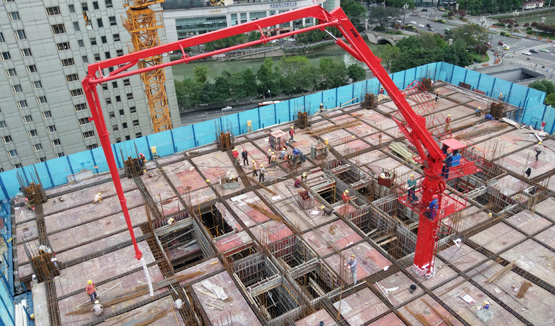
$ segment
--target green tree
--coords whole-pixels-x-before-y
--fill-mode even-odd
[[[227,78],[221,77],[217,77],[214,84],[214,88],[215,96],[212,100],[214,102],[224,102],[228,101],[231,97],[231,94],[230,85]]]
[[[352,64],[347,67],[347,73],[349,78],[354,82],[360,81],[365,79],[366,77],[366,72],[364,68],[357,64]]]
[[[193,106],[201,103],[200,101],[201,85],[197,83],[197,82],[190,78],[187,78],[180,82],[178,81],[175,82],[176,88],[177,98],[179,106],[184,107]]]
[[[198,65],[193,68],[193,72],[194,80],[198,83],[202,85],[206,83],[208,74],[208,67],[205,65]]]
[[[274,66],[273,60],[270,58],[266,58],[264,62],[261,65],[257,72],[256,77],[258,81],[259,90],[259,94],[261,94],[265,97],[270,94],[278,94],[280,78],[281,74],[275,71]]]
[[[362,6],[360,2],[353,0],[345,0],[341,2],[341,7],[347,16],[351,21],[357,30],[360,31],[364,30],[364,23],[366,16],[366,7]]]
[[[447,33],[447,38],[455,40],[461,40],[465,42],[468,47],[473,48],[478,48],[486,42],[488,42],[488,34],[487,29],[477,24],[471,23],[453,29]]]
[[[382,64],[385,65],[386,69],[391,69],[391,65],[392,61],[396,59],[401,55],[401,51],[399,47],[397,46],[393,46],[388,44],[386,45],[379,45],[378,47],[377,54],[382,60]]]
[[[473,61],[472,57],[466,49],[466,44],[461,40],[457,39],[446,49],[443,57],[443,61],[449,63],[463,67],[470,65]]]
[[[536,89],[545,92],[547,96],[548,95],[555,93],[555,84],[551,81],[545,79],[539,80],[538,80],[531,83],[527,86],[530,88]]]
[[[334,62],[332,58],[326,57],[319,60],[319,70],[323,78],[322,85],[328,88],[334,88],[339,87],[345,85],[348,79],[347,70],[344,62],[342,61],[338,63]]]
[[[550,106],[555,107],[555,93],[552,93],[547,96],[546,96],[545,100],[545,104]]]
[[[256,31],[255,31],[248,33],[248,41],[250,42],[255,41],[260,39],[260,32]]]
[[[391,7],[401,8],[406,4],[408,4],[409,8],[411,9],[415,8],[415,4],[413,0],[385,0],[385,2],[386,6]]]
[[[256,76],[253,71],[249,68],[248,68],[239,73],[241,81],[241,86],[245,94],[245,96],[255,96],[257,91]]]
[[[310,66],[308,58],[304,56],[283,56],[278,63],[281,69],[283,77],[281,83],[283,90],[288,94],[301,92],[306,85],[306,81],[304,79],[303,73],[311,71],[307,68]]]

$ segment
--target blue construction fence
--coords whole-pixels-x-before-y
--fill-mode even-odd
[[[8,200],[4,200],[0,202],[0,223],[2,223],[2,227],[0,230],[0,234],[7,247],[7,251],[2,253],[2,263],[0,263],[0,325],[6,325],[11,326],[15,325],[15,302],[14,293],[13,270],[13,254],[11,236],[12,232],[11,225],[11,208]]]
[[[122,153],[134,153],[134,146],[150,160],[154,154],[149,150],[152,146],[156,147],[158,156],[162,157],[214,142],[217,130],[230,130],[236,135],[246,134],[247,130],[247,121],[251,121],[253,131],[274,125],[295,120],[299,111],[312,115],[318,112],[321,103],[328,109],[361,102],[367,93],[378,94],[381,87],[378,79],[374,78],[337,88],[324,91],[266,106],[225,116],[215,119],[181,127],[171,130],[112,145],[118,168],[124,167]],[[470,70],[442,62],[436,62],[389,75],[399,89],[404,89],[415,80],[426,78],[439,79],[458,86],[461,81],[495,98],[502,92],[506,102],[522,108],[521,122],[539,127],[542,121],[547,121],[546,131],[552,133],[554,129],[555,110],[542,104],[545,97],[545,93]],[[101,148],[94,149],[50,160],[20,169],[24,176],[30,180],[35,168],[44,187],[48,188],[68,183],[67,177],[84,169],[91,170],[96,173],[107,172],[108,168],[104,154]],[[16,169],[0,173],[0,200],[12,197],[18,192],[19,186],[16,175]]]

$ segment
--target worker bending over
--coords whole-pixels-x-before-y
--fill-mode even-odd
[[[347,191],[346,189],[342,195],[342,198],[343,202],[348,202],[353,198],[348,195],[349,193],[348,189]]]
[[[103,312],[103,307],[99,302],[97,299],[94,303],[92,308],[91,311],[93,311],[96,316],[101,316]]]
[[[101,202],[103,199],[100,192],[96,194],[93,200],[93,203],[101,203]]]

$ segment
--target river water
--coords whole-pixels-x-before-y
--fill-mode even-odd
[[[174,79],[178,80],[182,80],[186,77],[191,79],[193,76],[193,70],[196,65],[208,65],[208,77],[209,81],[214,81],[214,79],[220,76],[222,72],[226,70],[233,74],[249,68],[255,73],[264,61],[264,57],[257,59],[253,59],[226,61],[193,62],[188,64],[182,64],[173,66],[172,69]],[[332,57],[334,61],[343,61],[347,66],[357,62],[354,58],[337,45],[331,46],[313,53],[306,55],[313,66],[318,67],[319,60],[323,57]],[[377,46],[369,42],[370,50],[375,51]],[[275,63],[277,64],[281,57],[272,57]]]

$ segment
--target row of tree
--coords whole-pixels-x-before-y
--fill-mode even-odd
[[[477,15],[490,13],[490,14],[502,12],[506,12],[512,10],[521,8],[521,0],[457,0],[457,4],[459,5],[459,9],[469,11],[473,15]]]
[[[233,74],[225,71],[212,82],[208,81],[208,75],[209,71],[206,65],[194,66],[192,78],[186,78],[181,81],[175,80],[175,85],[178,103],[182,107],[189,107],[204,103],[219,103],[251,97],[285,94],[290,95],[299,94],[316,90],[334,88],[365,79],[366,75],[364,68],[357,64],[346,66],[344,62],[337,62],[328,56],[320,59],[317,67],[313,66],[306,56],[284,56],[275,64],[271,58],[267,58],[256,71],[248,69]]]
[[[538,80],[533,82],[528,85],[529,88],[533,88],[542,91],[546,93],[546,97],[544,103],[547,105],[554,106],[555,108],[555,85],[552,81],[544,79],[542,80]]]

